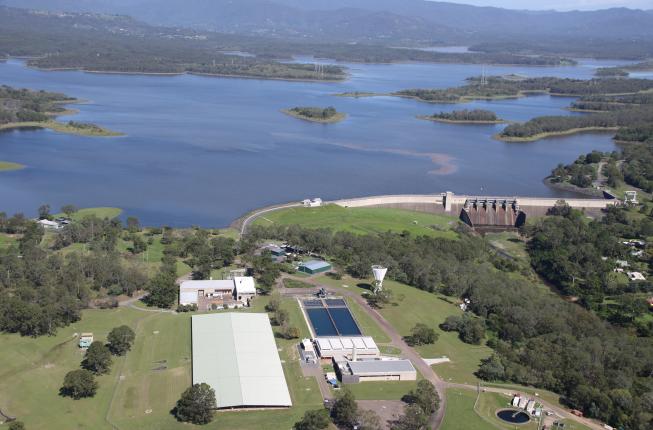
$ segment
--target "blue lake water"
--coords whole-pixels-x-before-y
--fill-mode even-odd
[[[26,170],[0,173],[0,212],[35,214],[37,206],[48,202],[54,209],[69,203],[82,207],[117,206],[149,225],[222,227],[252,208],[310,197],[329,199],[379,194],[457,192],[508,195],[564,196],[541,182],[560,161],[566,163],[593,149],[608,151],[615,149],[610,134],[586,134],[513,145],[492,139],[503,125],[464,126],[420,121],[414,116],[463,108],[489,108],[508,120],[523,121],[538,115],[573,114],[563,109],[572,101],[568,98],[537,96],[514,100],[470,103],[466,105],[435,105],[391,97],[353,99],[332,96],[345,91],[387,92],[414,87],[447,87],[463,84],[466,77],[481,74],[481,66],[441,64],[348,65],[352,77],[343,83],[320,83],[182,76],[146,76],[37,71],[15,60],[0,64],[0,84],[62,92],[89,102],[75,107],[81,112],[70,119],[95,123],[128,134],[118,138],[89,138],[44,131],[13,131],[0,134],[0,160],[26,164]],[[589,79],[596,67],[615,64],[607,61],[585,61],[574,67],[486,67],[486,74],[517,73],[530,76],[564,76]],[[312,124],[281,114],[280,109],[299,105],[333,106],[349,115],[345,121],[332,125]]]

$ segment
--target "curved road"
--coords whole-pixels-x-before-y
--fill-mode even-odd
[[[240,236],[242,237],[245,233],[248,226],[252,222],[257,218],[266,213],[288,208],[297,207],[302,207],[302,203],[289,203],[289,204],[278,206],[270,207],[258,210],[257,210],[246,217],[243,221],[240,230]]]

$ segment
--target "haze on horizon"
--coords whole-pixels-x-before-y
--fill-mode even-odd
[[[594,10],[623,7],[635,9],[653,10],[653,0],[534,0],[453,0],[447,0],[448,2],[478,6],[491,6],[509,9],[538,10],[557,10],[561,11],[582,10]]]

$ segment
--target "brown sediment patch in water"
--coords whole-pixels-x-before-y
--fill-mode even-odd
[[[392,154],[406,157],[427,158],[438,167],[428,171],[428,174],[435,175],[447,175],[455,173],[459,168],[455,163],[455,158],[447,154],[437,153],[422,152],[411,150],[395,148],[372,148],[356,144],[333,141],[317,138],[310,139],[316,143],[334,146],[351,150],[364,152]],[[285,137],[296,137],[296,135],[284,133],[277,133],[277,135]],[[307,139],[303,136],[300,138],[305,141]]]

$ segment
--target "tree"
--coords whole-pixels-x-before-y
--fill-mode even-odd
[[[131,239],[132,239],[132,246],[131,250],[132,254],[139,254],[147,250],[147,243],[143,240],[141,236],[134,234]]]
[[[65,376],[63,384],[60,390],[60,395],[72,397],[75,400],[87,397],[93,397],[97,391],[98,385],[92,372],[85,369],[70,371]]]
[[[283,326],[283,334],[286,339],[295,339],[299,338],[300,334],[300,330],[295,326],[291,326],[287,324]]]
[[[425,428],[428,422],[428,416],[417,404],[409,404],[404,409],[404,415],[397,420],[392,427],[393,430],[421,430]]]
[[[482,360],[481,364],[477,372],[477,376],[482,379],[488,381],[495,381],[504,379],[505,375],[505,368],[499,357],[495,353],[493,355],[487,358]]]
[[[408,343],[412,346],[416,346],[435,343],[438,339],[438,335],[435,330],[422,323],[417,323],[411,331],[411,335],[407,339]]]
[[[391,303],[393,299],[393,294],[392,290],[388,289],[382,289],[373,294],[368,295],[368,303],[373,307],[378,308],[382,308],[387,305]]]
[[[360,411],[358,415],[357,421],[359,430],[380,430],[383,428],[380,417],[373,411],[365,409]]]
[[[126,221],[127,229],[131,234],[141,231],[141,227],[139,221],[136,217],[131,216],[129,217],[128,217]]]
[[[82,363],[82,366],[86,369],[96,374],[101,374],[108,373],[112,364],[111,351],[101,341],[94,341],[87,350],[85,358]]]
[[[195,384],[186,390],[178,401],[174,410],[174,414],[179,421],[188,422],[199,425],[208,423],[212,421],[214,415],[214,411],[217,407],[215,392],[209,385],[205,383]]]
[[[23,422],[19,421],[12,421],[9,425],[8,430],[25,430],[25,426]]]
[[[289,317],[289,312],[284,309],[277,309],[277,310],[274,314],[274,321],[276,325],[281,326],[282,326],[288,321]]]
[[[435,412],[439,408],[440,399],[434,385],[429,380],[420,380],[417,385],[416,389],[411,391],[407,396],[408,403],[415,404],[421,408],[425,414],[429,415]]]
[[[358,411],[358,407],[353,394],[351,391],[345,388],[338,394],[331,410],[331,416],[335,424],[343,426],[351,426],[355,425]]]
[[[123,325],[112,329],[107,338],[108,342],[108,347],[112,353],[119,356],[123,355],[130,350],[132,345],[135,338],[135,333],[130,327]]]
[[[174,304],[177,299],[178,291],[175,281],[174,275],[166,271],[164,266],[164,271],[157,274],[150,282],[148,286],[149,294],[145,300],[149,305],[164,308],[168,308]]]
[[[43,204],[45,205],[41,205],[38,209],[39,219],[49,219],[50,217],[50,206],[47,204]]]
[[[69,218],[71,218],[73,214],[77,212],[78,210],[79,209],[75,206],[71,204],[69,204],[61,207],[61,212],[62,212]]]
[[[330,422],[328,413],[326,409],[319,409],[317,410],[312,410],[306,411],[302,419],[293,425],[293,430],[319,430],[327,428],[329,426]]]

